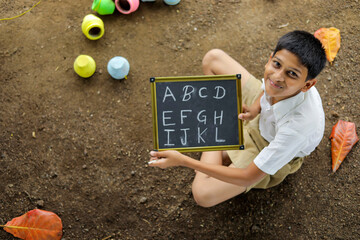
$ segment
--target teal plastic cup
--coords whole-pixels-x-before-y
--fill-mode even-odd
[[[109,15],[114,13],[115,9],[115,4],[113,0],[94,0],[92,6],[92,10],[97,12],[98,14],[103,15]]]
[[[176,5],[180,3],[180,0],[164,0],[164,2],[168,5]]]

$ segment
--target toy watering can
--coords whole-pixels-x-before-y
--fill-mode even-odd
[[[115,5],[118,11],[123,14],[129,14],[137,10],[139,6],[139,0],[115,0]]]
[[[102,37],[105,31],[103,21],[98,17],[92,14],[89,14],[85,16],[82,23],[82,31],[87,38],[91,40],[96,40]]]
[[[126,79],[130,69],[130,66],[128,61],[126,58],[119,56],[115,56],[117,57],[114,57],[108,62],[107,69],[112,78],[117,79],[121,79],[125,78]]]
[[[176,5],[181,1],[179,0],[164,0],[164,2],[168,5]]]
[[[94,73],[96,69],[96,64],[94,60],[91,56],[85,55],[80,55],[75,59],[74,64],[74,69],[77,74],[81,77],[86,78],[91,77]]]
[[[95,11],[101,15],[106,15],[113,14],[115,10],[115,3],[112,1],[114,0],[94,0],[92,6],[92,10]]]

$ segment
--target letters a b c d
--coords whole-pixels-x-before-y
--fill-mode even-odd
[[[183,94],[181,99],[183,102],[188,101],[192,98],[192,94],[195,92],[195,88],[191,85],[185,85],[182,90]],[[223,87],[218,85],[214,87],[215,93],[212,97],[213,98],[219,100],[225,97],[226,93],[226,89]],[[163,102],[164,102],[169,98],[176,102],[177,100],[175,96],[168,85],[166,87],[164,95],[162,103]],[[204,99],[208,97],[208,87],[200,87],[198,91],[198,95],[199,97]]]

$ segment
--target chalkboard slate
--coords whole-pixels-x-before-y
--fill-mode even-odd
[[[154,129],[154,150],[163,150],[174,149],[183,152],[223,150],[243,149],[243,134],[242,121],[238,119],[238,114],[242,111],[241,106],[241,74],[235,75],[196,76],[180,77],[164,77],[150,78],[152,94],[152,108]]]

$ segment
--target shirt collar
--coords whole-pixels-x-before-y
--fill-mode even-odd
[[[271,109],[272,108],[276,119],[278,120],[285,116],[285,115],[297,106],[302,102],[304,101],[305,97],[305,93],[303,92],[299,92],[298,94],[294,96],[283,100],[271,105]],[[267,95],[265,91],[264,90],[267,102],[268,100],[269,106],[271,103],[271,98]]]

